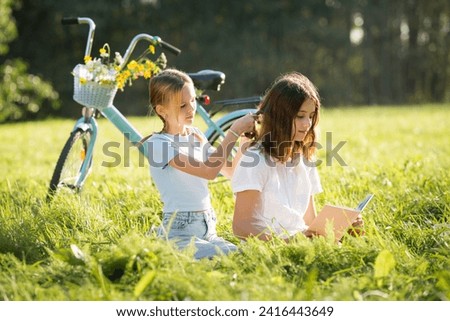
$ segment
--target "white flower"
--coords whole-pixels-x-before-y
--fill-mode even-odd
[[[110,49],[108,44],[105,44],[100,50],[100,58],[93,58],[90,56],[85,56],[84,59],[85,65],[80,64],[76,66],[72,73],[76,77],[80,83],[93,82],[103,85],[116,85],[121,91],[126,84],[131,85],[133,80],[137,79],[139,77],[144,77],[147,79],[159,72],[161,68],[165,69],[165,57],[163,53],[161,53],[160,57],[154,62],[146,57],[149,52],[153,54],[154,52],[152,45],[147,48],[137,61],[130,62],[123,70],[118,70],[124,61],[122,56],[117,52],[115,52],[113,61],[110,56]]]
[[[121,65],[123,62],[123,58],[119,52],[115,52],[115,58],[114,60],[116,64]]]

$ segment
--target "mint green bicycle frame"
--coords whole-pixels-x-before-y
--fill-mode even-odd
[[[90,140],[86,150],[86,154],[72,188],[79,189],[83,186],[91,168],[94,148],[98,134],[98,125],[94,116],[95,112],[94,108],[83,107],[83,116],[79,118],[72,130],[72,134],[78,130],[85,132],[90,132]],[[216,121],[214,121],[203,105],[197,100],[197,113],[207,125],[205,135],[210,142],[219,138],[225,136],[225,132],[235,120],[249,113],[255,113],[257,109],[253,108],[239,109],[227,114]],[[137,144],[143,137],[114,105],[97,110],[106,118],[129,140],[131,144],[135,145],[144,156],[148,159],[149,155],[147,144]],[[155,37],[145,34],[139,34],[133,38],[125,54],[121,67],[125,66],[131,55],[137,43],[143,39],[161,46],[176,54],[180,53],[180,50],[173,46],[162,41],[159,37]],[[89,31],[85,54],[87,57],[91,52],[95,26],[94,22],[89,18],[65,18],[65,24],[89,24]],[[253,103],[255,106],[259,101],[260,97],[250,97],[241,99],[234,99],[222,101],[223,104],[237,105]],[[200,88],[197,89],[202,92]]]
[[[148,159],[149,155],[147,144],[137,144],[144,137],[132,125],[115,106],[110,106],[101,110],[101,114],[106,118],[129,140],[131,144],[136,145],[140,152]],[[79,176],[75,184],[76,188],[81,188],[89,172],[89,170],[92,164],[93,152],[98,132],[98,125],[96,120],[93,116],[86,119],[85,117],[81,117],[75,125],[72,131],[79,129],[91,132],[91,140],[90,140],[85,159],[80,170]],[[225,128],[227,124],[232,124],[235,120],[249,113],[255,113],[257,109],[243,109],[234,111],[224,116],[215,122],[211,118],[203,106],[197,102],[197,113],[208,126],[205,135],[208,139],[218,132],[221,138],[225,136]]]

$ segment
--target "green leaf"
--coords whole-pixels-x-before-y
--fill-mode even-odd
[[[146,288],[151,284],[154,279],[156,275],[156,271],[152,270],[148,272],[139,280],[139,281],[136,285],[134,291],[134,295],[135,297],[139,297]]]
[[[375,261],[374,272],[374,277],[377,278],[382,278],[388,276],[390,273],[394,268],[396,263],[393,255],[387,250],[382,250],[378,255]]]

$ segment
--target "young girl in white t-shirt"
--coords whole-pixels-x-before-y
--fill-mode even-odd
[[[276,235],[287,240],[295,234],[305,232],[316,215],[314,203],[314,195],[322,191],[320,180],[314,160],[315,153],[316,131],[319,120],[320,101],[317,89],[309,79],[300,73],[292,72],[277,78],[267,92],[260,106],[261,120],[261,126],[256,139],[243,155],[236,169],[232,179],[232,189],[236,196],[235,208],[233,222],[233,231],[236,236],[242,239],[252,236],[267,240]],[[354,224],[355,227],[362,224],[362,220],[360,216]]]
[[[197,249],[195,256],[198,259],[219,254],[225,254],[236,249],[235,245],[216,235],[216,215],[212,208],[208,186],[208,180],[214,179],[220,173],[229,178],[233,171],[233,164],[228,164],[227,159],[233,147],[240,135],[253,129],[254,125],[254,119],[252,115],[247,115],[235,121],[221,143],[216,150],[210,145],[202,132],[198,128],[192,126],[196,110],[196,98],[194,86],[190,77],[185,73],[175,69],[167,69],[151,79],[149,86],[151,106],[162,121],[164,126],[161,132],[152,134],[146,142],[148,150],[151,177],[160,193],[163,204],[163,221],[158,231],[159,235],[170,240],[174,240],[180,249],[194,243]]]

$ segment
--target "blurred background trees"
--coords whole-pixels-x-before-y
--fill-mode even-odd
[[[14,106],[25,112],[19,117],[7,117],[0,115],[0,120],[25,119],[50,115],[71,117],[79,115],[79,109],[72,99],[72,68],[82,61],[87,32],[87,26],[61,26],[60,21],[63,16],[78,16],[91,17],[97,25],[93,54],[107,41],[113,51],[124,52],[133,35],[143,32],[156,35],[182,49],[182,55],[175,57],[167,53],[169,65],[190,72],[206,69],[221,70],[228,76],[221,92],[209,94],[216,99],[261,95],[274,79],[282,73],[295,70],[305,73],[317,86],[326,107],[358,105],[389,104],[403,104],[450,101],[450,3],[446,0],[410,0],[400,1],[378,0],[272,0],[114,0],[79,1],[59,0],[0,0],[0,74],[2,78],[0,93],[0,114]],[[116,102],[125,115],[146,115],[148,102],[147,83],[143,80],[117,94]],[[20,57],[19,64],[15,70],[24,75],[28,72],[35,75],[24,95],[35,98],[39,109],[4,97],[5,88],[21,87],[12,83],[25,83],[20,77],[5,78],[6,67]],[[32,89],[36,91],[31,96],[27,91]]]
[[[60,105],[59,96],[48,81],[43,80],[41,77],[28,73],[28,65],[21,57],[21,55],[7,55],[9,48],[8,44],[17,37],[17,29],[12,14],[12,8],[18,9],[21,4],[10,0],[0,0],[0,56],[5,55],[7,56],[5,60],[1,61],[0,68],[0,123],[11,121],[34,119],[39,118],[43,118],[56,111]]]

